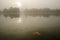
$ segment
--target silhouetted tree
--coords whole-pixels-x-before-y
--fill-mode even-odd
[[[11,18],[15,17],[19,17],[19,16],[20,11],[19,8],[15,8],[11,7],[8,9],[5,8],[3,11],[5,17],[10,16]]]
[[[53,9],[46,8],[42,9],[31,9],[27,10],[29,9],[25,10],[25,15],[34,16],[46,16],[47,17],[51,15],[56,16],[60,16],[60,9],[55,9],[57,10]]]

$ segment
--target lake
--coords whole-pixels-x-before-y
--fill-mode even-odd
[[[0,17],[0,36],[3,40],[3,38],[6,39],[11,39],[9,38],[14,39],[20,39],[18,38],[23,39],[23,38],[27,39],[32,38],[32,33],[35,32],[40,32],[41,34],[48,33],[46,34],[51,34],[56,36],[60,35],[60,16],[51,16],[47,17],[41,16],[34,16],[36,17],[30,16],[25,17],[27,16],[25,16],[17,18],[4,17],[2,14]]]

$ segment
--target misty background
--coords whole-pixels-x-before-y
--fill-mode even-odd
[[[39,40],[37,39],[41,40],[39,39],[45,40],[49,40],[56,39],[56,40],[60,38],[60,1],[58,0],[0,0],[0,39],[3,40],[14,40],[12,39],[16,40],[20,40],[18,39],[23,40]],[[19,3],[20,1],[23,6],[17,7],[14,3],[18,1]],[[35,36],[33,34],[34,32],[38,32],[41,34],[37,36]]]

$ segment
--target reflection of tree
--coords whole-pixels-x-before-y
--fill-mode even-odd
[[[0,14],[1,16],[2,12],[0,9]]]
[[[9,16],[8,15],[8,9],[5,8],[3,11],[5,17]]]
[[[9,16],[13,18],[14,17],[19,17],[19,8],[14,8],[10,7],[9,9],[4,9],[3,12],[5,17]]]

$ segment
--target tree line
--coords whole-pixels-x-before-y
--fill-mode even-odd
[[[29,16],[46,16],[47,17],[52,15],[55,16],[60,16],[60,9],[51,9],[47,8],[41,9],[31,8],[33,9],[24,9],[23,13],[24,11],[24,15]],[[12,18],[17,17],[19,17],[21,12],[21,10],[20,9],[15,7],[16,8],[11,7],[7,9],[8,8],[6,8],[1,11],[0,9],[0,15],[4,15],[5,17],[9,17],[8,16]]]
[[[4,15],[6,17],[10,16],[11,18],[15,17],[19,17],[20,10],[18,9],[20,8],[16,8],[10,7],[11,8],[6,9],[8,8],[3,9],[3,11],[0,11],[0,15]]]
[[[45,8],[43,9],[25,9],[25,11],[24,11],[26,16],[30,15],[31,16],[52,16],[50,15],[56,16],[60,16],[60,9],[53,9]]]

